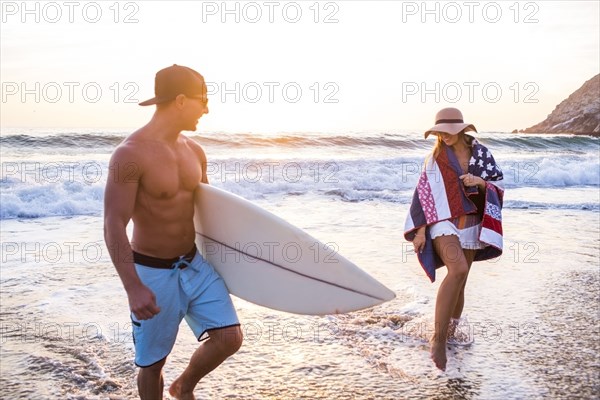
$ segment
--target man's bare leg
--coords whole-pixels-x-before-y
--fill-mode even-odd
[[[193,392],[198,382],[206,375],[217,367],[226,359],[237,351],[241,347],[242,341],[242,333],[239,326],[235,326],[211,331],[210,330],[208,339],[202,343],[192,356],[190,362],[185,370],[172,384],[169,389],[169,393],[175,398],[181,400],[195,399]]]
[[[445,370],[447,361],[446,352],[446,346],[448,331],[448,324],[457,304],[459,295],[461,290],[464,286],[468,272],[468,264],[460,244],[458,237],[454,235],[441,236],[434,239],[434,246],[437,254],[443,260],[447,267],[448,273],[439,288],[436,301],[435,314],[435,333],[431,341],[431,358],[438,369]]]
[[[141,400],[161,400],[163,397],[164,382],[162,373],[162,369],[165,363],[166,359],[164,359],[149,367],[141,368],[138,374],[138,380],[137,378],[139,396]]]

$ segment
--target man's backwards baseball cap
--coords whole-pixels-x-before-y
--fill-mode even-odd
[[[174,65],[163,69],[157,72],[155,78],[155,97],[139,103],[140,107],[168,102],[176,98],[179,94],[183,94],[188,97],[197,98],[205,97],[206,92],[206,88],[203,76],[190,68],[174,64]]]

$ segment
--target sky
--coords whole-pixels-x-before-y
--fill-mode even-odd
[[[340,132],[425,130],[433,125],[436,111],[449,106],[460,108],[467,122],[475,124],[479,131],[509,131],[525,128],[541,121],[564,99],[600,71],[600,1],[160,1],[1,1],[0,50],[1,109],[0,128],[116,128],[135,129],[150,120],[154,107],[139,107],[137,102],[153,97],[155,72],[174,63],[194,68],[203,74],[208,84],[210,113],[201,119],[199,130],[234,132]]]

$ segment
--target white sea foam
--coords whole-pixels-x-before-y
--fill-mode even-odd
[[[406,204],[410,203],[421,165],[417,159],[396,159],[339,161],[331,160],[269,160],[229,159],[213,161],[209,164],[209,179],[212,184],[251,200],[286,195],[311,195],[324,196],[345,201],[380,201]],[[50,216],[87,215],[98,215],[102,213],[104,187],[108,171],[106,160],[81,162],[26,162],[3,166],[3,175],[0,181],[1,195],[0,218],[33,218]],[[596,191],[600,180],[600,172],[597,161],[590,157],[541,159],[537,161],[516,161],[504,168],[507,191],[505,207],[526,208],[552,208],[597,209],[597,198],[569,197],[569,201],[557,203],[551,195],[552,191],[574,188],[579,194],[582,186]],[[512,188],[523,194],[522,188],[545,189],[541,198],[511,196]]]
[[[223,134],[219,133],[191,136],[204,145],[209,156],[208,175],[212,184],[251,200],[288,196],[314,195],[349,202],[376,201],[409,204],[425,157],[432,147],[430,142],[415,139],[413,134],[403,133],[372,133],[333,135],[315,133],[280,135]],[[3,159],[0,180],[0,219],[82,215],[101,215],[110,151],[126,136],[125,132],[41,132],[27,131],[10,133],[1,138]],[[598,197],[592,194],[600,185],[600,162],[598,158],[598,139],[588,137],[487,134],[487,142],[503,170],[506,189],[505,207],[526,208],[598,209]],[[573,190],[566,200],[557,202],[552,194],[563,193],[559,190]]]

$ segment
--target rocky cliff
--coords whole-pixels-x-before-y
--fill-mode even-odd
[[[589,80],[580,88],[573,93],[566,99],[560,103],[544,121],[520,131],[526,133],[558,133],[581,134],[600,136],[600,74]]]

